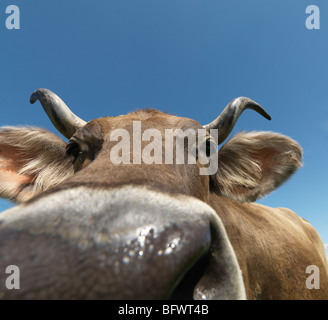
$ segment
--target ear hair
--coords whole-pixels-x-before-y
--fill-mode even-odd
[[[218,170],[216,174],[211,177],[212,189],[218,194],[240,201],[253,201],[268,194],[278,187],[284,182],[301,166],[302,150],[298,143],[288,137],[272,132],[243,132],[236,135],[231,139],[219,150],[218,157]]]
[[[73,168],[71,159],[66,154],[66,143],[56,135],[47,130],[33,127],[11,127],[2,127],[0,131],[0,196],[16,201],[22,202],[27,200],[36,194],[49,188],[61,182],[73,174]]]

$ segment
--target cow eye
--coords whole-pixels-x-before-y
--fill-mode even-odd
[[[206,155],[208,158],[211,154],[211,142],[212,141],[208,140],[206,142]]]
[[[70,142],[69,142],[66,148],[66,154],[75,158],[73,159],[77,159],[78,157],[82,152],[80,146],[74,141]]]
[[[209,157],[211,153],[212,143],[210,140],[207,140],[203,142],[200,149],[201,152],[205,152],[206,157]]]

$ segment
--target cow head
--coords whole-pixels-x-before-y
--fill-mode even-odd
[[[30,127],[3,127],[0,133],[0,195],[22,204],[6,211],[0,217],[1,265],[17,264],[24,275],[19,293],[3,291],[4,297],[36,298],[158,298],[177,297],[203,299],[232,298],[239,299],[246,298],[239,266],[221,220],[209,204],[209,195],[213,193],[239,201],[252,201],[271,192],[290,177],[301,164],[301,149],[296,142],[287,137],[271,132],[238,133],[217,152],[217,146],[227,138],[241,113],[246,109],[253,109],[270,120],[269,115],[254,101],[244,97],[233,99],[215,121],[204,126],[193,120],[170,115],[154,110],[142,110],[122,116],[101,118],[86,122],[74,115],[58,96],[46,89],[39,89],[30,96],[32,104],[38,99],[55,126],[68,140],[68,144],[47,130]],[[200,169],[207,170],[211,164],[201,161],[209,155],[217,161],[217,171],[202,175]],[[177,129],[185,133],[179,143],[176,136],[168,142],[167,133]],[[184,157],[182,162],[177,161],[178,143]],[[205,134],[189,139],[191,135],[205,129]],[[191,147],[193,161],[187,162]]]

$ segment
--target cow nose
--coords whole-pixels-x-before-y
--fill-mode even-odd
[[[120,299],[168,299],[174,289],[187,272],[209,249],[211,240],[209,222],[204,214],[204,208],[201,202],[197,200],[186,203],[180,199],[140,188],[132,188],[128,187],[110,191],[110,207],[106,209],[110,228],[107,232],[110,236],[110,248],[104,261],[108,271],[107,285],[111,298]]]
[[[18,206],[3,213],[0,220],[0,239],[3,244],[2,257],[6,257],[4,263],[18,265],[21,273],[21,289],[14,292],[7,292],[8,298],[53,299],[73,298],[82,299],[163,299],[177,296],[174,290],[197,261],[204,261],[209,265],[201,270],[202,274],[194,290],[188,297],[213,299],[220,298],[238,298],[243,297],[240,271],[230,243],[227,239],[222,223],[214,217],[214,211],[205,203],[192,197],[164,194],[144,187],[128,186],[106,190],[100,190],[82,186],[72,189],[58,191],[33,200],[28,205]]]

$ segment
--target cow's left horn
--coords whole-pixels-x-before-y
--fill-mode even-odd
[[[86,122],[75,115],[57,95],[51,91],[47,89],[39,89],[32,93],[30,100],[30,103],[35,103],[35,101],[39,100],[44,109],[51,121],[58,131],[62,134],[69,140],[78,129],[86,124]]]
[[[270,116],[259,104],[252,100],[246,97],[238,97],[231,101],[226,107],[217,119],[212,122],[208,124],[203,126],[208,131],[211,129],[218,129],[218,144],[222,143],[228,136],[232,130],[235,124],[242,112],[246,109],[251,109],[257,112],[267,119],[272,120]]]

